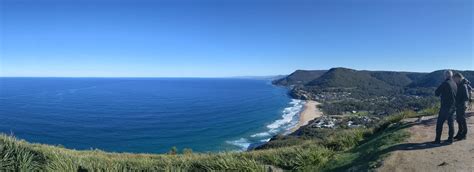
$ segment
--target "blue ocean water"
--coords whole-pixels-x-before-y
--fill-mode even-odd
[[[242,79],[170,78],[0,78],[0,131],[31,142],[59,145],[75,149],[98,149],[117,152],[166,153],[173,145],[179,149],[190,148],[196,152],[206,152],[244,150],[251,144],[265,142],[274,134],[285,132],[296,124],[303,102],[289,98],[286,88],[275,87],[267,80]]]

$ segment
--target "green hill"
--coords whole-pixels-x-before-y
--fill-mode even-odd
[[[406,109],[418,110],[433,106],[438,100],[434,95],[434,88],[438,86],[443,80],[443,70],[436,71],[429,73],[382,71],[355,70],[346,68],[333,68],[321,74],[321,71],[311,77],[309,72],[299,71],[296,73],[304,73],[303,77],[284,78],[280,80],[290,80],[294,83],[301,83],[292,88],[290,95],[295,98],[316,100],[321,102],[323,111],[328,114],[333,115],[338,115],[350,112],[359,111],[363,111],[373,115],[386,115]],[[463,73],[468,80],[474,80],[474,71],[453,71]],[[316,78],[311,81],[307,81],[311,78]],[[281,82],[274,82],[278,85]]]
[[[410,84],[414,81],[425,75],[426,75],[426,73],[422,73],[404,72],[400,72],[380,71],[375,71],[373,72],[367,71],[371,76],[388,84],[392,86],[401,87],[402,87],[406,86]]]
[[[392,89],[392,86],[383,81],[376,78],[372,76],[370,72],[362,71],[358,71],[350,69],[344,68],[333,68],[321,76],[305,85],[310,86],[322,88],[344,88],[349,89],[372,90],[388,90]]]
[[[439,86],[444,80],[444,71],[446,70],[439,70],[432,72],[423,76],[416,80],[411,84],[408,86],[411,87],[435,87]],[[474,71],[453,71],[455,72],[459,72],[465,76],[469,81],[474,81]]]
[[[286,77],[273,81],[273,84],[278,85],[284,86],[299,85],[304,85],[309,82],[319,77],[328,71],[326,70],[296,70],[296,71],[292,73]]]
[[[406,72],[384,71],[361,71],[345,68],[333,68],[329,70],[298,70],[294,72],[286,77],[273,81],[274,85],[288,86],[292,85],[301,86],[325,88],[348,88],[375,89],[395,87],[400,88],[408,87],[412,88],[419,87],[424,88],[437,87],[444,79],[444,70],[440,70],[429,73]],[[453,72],[461,72],[469,81],[474,81],[474,71],[455,71]]]

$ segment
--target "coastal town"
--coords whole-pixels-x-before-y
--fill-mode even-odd
[[[339,115],[325,115],[320,108],[320,103],[312,100],[307,100],[304,108],[299,116],[299,122],[293,131],[295,131],[300,127],[304,126],[312,128],[327,128],[331,129],[342,128],[353,128],[366,127],[370,127],[377,122],[380,118],[378,117],[365,115],[361,115],[357,111],[353,111],[349,114]]]

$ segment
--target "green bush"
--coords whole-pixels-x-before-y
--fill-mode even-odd
[[[46,159],[43,154],[37,151],[33,150],[25,145],[27,145],[27,143],[23,141],[18,141],[12,137],[9,137],[2,135],[2,139],[0,141],[0,170],[5,171],[38,171],[43,170],[43,166],[46,164]]]
[[[342,151],[350,149],[354,147],[367,136],[367,134],[371,132],[371,130],[369,129],[362,128],[360,129],[351,129],[343,130],[339,132],[336,134],[330,136],[330,137],[323,141],[323,145],[324,145],[329,148],[336,151]]]

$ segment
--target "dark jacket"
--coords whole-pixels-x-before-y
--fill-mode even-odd
[[[460,108],[462,107],[463,109],[466,105],[466,103],[469,99],[468,86],[467,80],[464,79],[458,84],[456,98],[456,107]]]
[[[436,89],[435,94],[436,96],[440,96],[441,98],[441,109],[448,109],[453,108],[455,107],[455,103],[457,91],[457,84],[451,79],[447,79]]]

